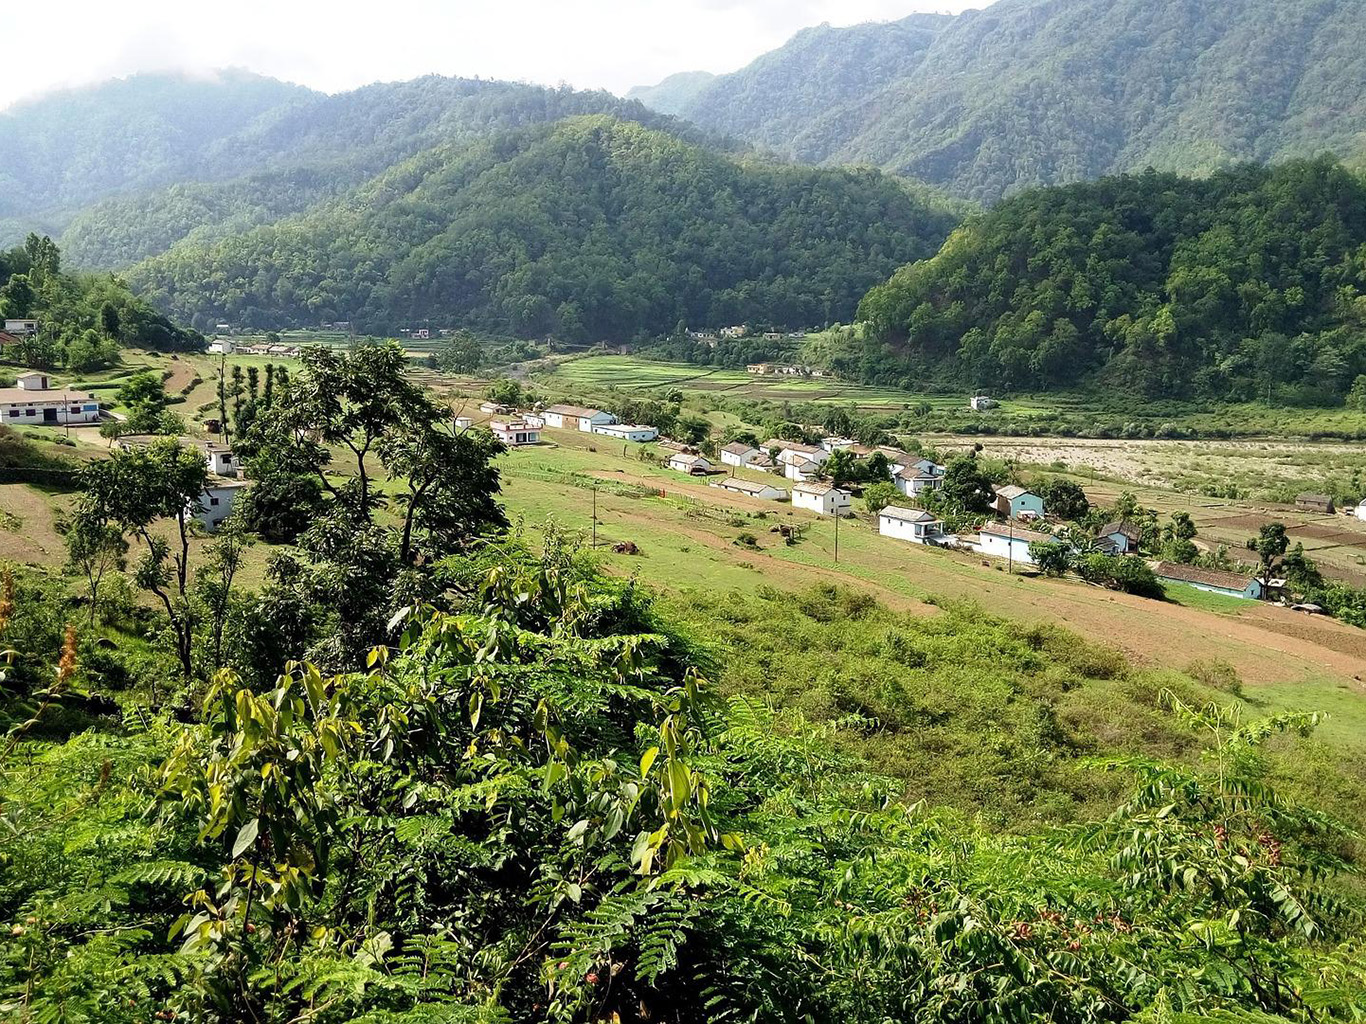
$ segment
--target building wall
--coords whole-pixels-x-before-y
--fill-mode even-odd
[[[57,425],[95,423],[100,421],[98,402],[55,403],[49,398],[45,401],[35,401],[31,403],[7,403],[0,412],[0,421],[7,425]],[[44,410],[55,410],[55,419],[47,419]]]
[[[926,531],[933,528],[935,524],[915,524],[899,519],[889,517],[879,516],[879,531],[882,535],[908,541],[913,543],[924,544],[926,540]]]
[[[741,467],[747,464],[754,454],[743,456],[723,451],[720,454],[720,459],[723,464],[737,467]]]
[[[987,555],[1004,559],[1010,558],[1013,548],[1013,561],[1024,564],[1034,564],[1034,560],[1029,556],[1028,542],[1019,538],[1012,539],[991,534],[982,534],[977,547],[980,552]]]
[[[1024,494],[1010,500],[1010,514],[1012,518],[1019,518],[1023,513],[1031,512],[1041,517],[1044,515],[1044,505],[1041,498],[1032,494]]]
[[[226,488],[219,490],[208,490],[199,498],[202,510],[195,513],[193,517],[209,530],[216,529],[231,513],[243,488]]]

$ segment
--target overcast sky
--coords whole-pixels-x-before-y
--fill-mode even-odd
[[[898,18],[913,12],[986,6],[954,0],[379,0],[37,0],[0,0],[5,30],[5,73],[0,76],[0,109],[23,97],[140,71],[189,70],[240,67],[326,91],[340,91],[374,81],[413,78],[427,73],[518,80],[625,92],[631,85],[650,84],[676,71],[700,69],[719,72],[735,70],[805,27],[827,21],[837,25]]]

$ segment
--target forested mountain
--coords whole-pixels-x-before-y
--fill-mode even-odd
[[[209,244],[185,243],[135,268],[130,277],[156,302],[197,322],[221,318],[250,326],[288,326],[343,318],[380,330],[424,318],[531,336],[550,333],[569,341],[628,338],[671,331],[680,320],[697,325],[757,321],[800,326],[852,315],[860,295],[899,264],[932,254],[954,223],[954,215],[876,171],[824,170],[733,159],[636,124],[598,115],[520,130],[471,144],[437,146],[313,212]]]
[[[177,75],[138,75],[93,87],[56,93],[0,111],[0,218],[60,216],[60,212],[116,192],[162,184],[206,169],[208,154],[216,142],[249,132],[293,109],[310,107],[324,97],[307,89],[244,72],[226,71],[206,79]]]
[[[677,114],[717,77],[711,73],[703,71],[682,72],[669,76],[656,85],[636,87],[627,93],[627,98],[639,101],[648,108],[667,114]]]
[[[1074,181],[1146,167],[1200,174],[1243,160],[1272,161],[1330,150],[1345,158],[1366,152],[1366,0],[1250,0],[1236,5],[1209,0],[1161,3],[1144,0],[1001,0],[987,8],[935,23],[907,22],[805,33],[741,71],[718,78],[675,112],[703,126],[752,140],[801,159],[837,163],[866,162],[942,185],[963,196],[989,202],[1028,185]]]
[[[0,236],[21,237],[29,228],[66,229],[60,241],[70,261],[81,266],[117,267],[161,251],[194,230],[211,239],[303,211],[436,144],[468,141],[497,132],[582,114],[609,113],[668,128],[687,138],[703,138],[697,131],[609,93],[551,89],[525,84],[428,76],[404,82],[375,84],[333,97],[243,73],[229,73],[207,82],[168,76],[142,76],[54,96],[0,114],[0,181],[13,187],[0,190]]]
[[[935,258],[902,269],[864,299],[859,312],[870,328],[867,348],[847,355],[843,370],[873,379],[932,376],[977,386],[1039,389],[1099,382],[1137,396],[1201,396],[1242,400],[1258,397],[1305,403],[1337,401],[1366,370],[1366,181],[1326,158],[1266,168],[1248,165],[1198,180],[1154,172],[1026,192],[975,218],[954,233]]]

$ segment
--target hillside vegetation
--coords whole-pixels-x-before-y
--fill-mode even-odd
[[[807,31],[737,73],[719,77],[671,111],[709,128],[743,137],[797,158],[834,163],[869,163],[948,187],[960,195],[988,202],[1029,185],[1073,181],[1147,167],[1200,174],[1243,160],[1273,161],[1330,150],[1345,158],[1366,152],[1366,4],[1361,0],[1253,0],[1247,3],[1152,3],[1145,0],[1001,0],[955,18]]]
[[[250,326],[278,326],[341,319],[394,328],[421,316],[532,337],[549,333],[568,341],[628,338],[671,331],[680,321],[699,324],[766,322],[798,326],[851,315],[861,294],[900,263],[930,255],[954,224],[954,216],[875,171],[822,170],[737,161],[635,123],[591,116],[513,132],[467,146],[449,145],[428,150],[347,196],[304,215],[209,244],[184,244],[135,268],[129,277],[160,304],[198,323],[215,316]]]
[[[20,237],[35,224],[48,233],[66,232],[60,240],[72,263],[115,268],[161,251],[187,235],[218,237],[307,209],[436,144],[471,141],[493,133],[582,114],[610,113],[691,136],[687,127],[610,94],[513,83],[427,76],[404,82],[380,83],[330,96],[240,71],[202,82],[173,75],[146,75],[50,96],[0,114],[0,233]]]
[[[1268,169],[1248,166],[1196,180],[1155,173],[1031,191],[1004,202],[958,229],[935,258],[904,268],[864,298],[859,315],[869,323],[868,342],[835,358],[848,372],[882,382],[904,375],[928,375],[979,387],[1048,389],[1100,383],[1144,396],[1195,396],[1244,401],[1255,397],[1306,404],[1366,399],[1366,182],[1328,159]]]

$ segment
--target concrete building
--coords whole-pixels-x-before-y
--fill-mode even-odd
[[[546,426],[559,429],[577,429],[589,433],[593,432],[595,426],[616,423],[616,418],[613,414],[600,410],[564,404],[556,404],[548,407],[542,413]]]
[[[1022,564],[1032,565],[1035,561],[1029,552],[1029,544],[1034,543],[1064,543],[1060,539],[1047,534],[1011,526],[1007,524],[989,523],[982,527],[976,547],[982,554],[1009,560]]]
[[[993,506],[996,512],[1004,518],[1013,519],[1028,517],[1042,517],[1044,513],[1044,502],[1040,496],[1018,485],[1008,485],[994,488],[995,496]]]
[[[879,534],[916,543],[923,544],[932,538],[942,535],[943,523],[926,511],[895,506],[887,506],[878,513]]]
[[[1154,572],[1162,582],[1180,583],[1205,591],[1231,597],[1252,600],[1260,599],[1263,595],[1262,583],[1255,578],[1228,571],[1201,568],[1183,564],[1159,561],[1154,567]]]
[[[540,440],[538,428],[533,427],[521,420],[500,420],[496,419],[489,422],[489,428],[500,441],[511,447],[537,444]]]
[[[0,421],[8,425],[60,425],[94,423],[100,421],[99,402],[88,393],[55,388],[46,372],[30,372],[18,375],[16,388],[0,388]]]
[[[614,423],[598,425],[593,428],[594,433],[630,442],[643,443],[655,440],[658,436],[658,431],[654,426],[629,424],[618,424]]]
[[[788,496],[788,490],[777,485],[761,482],[756,482],[734,478],[729,478],[722,481],[710,483],[710,486],[716,488],[763,500],[785,500]]]
[[[711,471],[711,463],[703,456],[697,454],[679,453],[672,456],[667,463],[668,468],[673,470],[691,475],[705,475]]]
[[[231,480],[210,480],[196,507],[190,510],[191,517],[210,531],[217,529],[232,512],[238,500],[248,486],[246,482]]]
[[[812,482],[800,482],[792,488],[791,500],[794,507],[804,508],[822,515],[841,515],[847,513],[851,508],[850,493],[827,484]]]
[[[733,442],[722,447],[719,453],[721,464],[737,467],[744,467],[760,456],[761,452],[752,446],[742,442]]]

